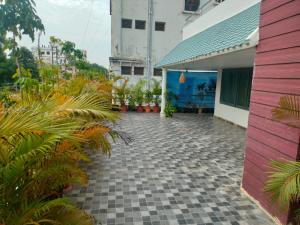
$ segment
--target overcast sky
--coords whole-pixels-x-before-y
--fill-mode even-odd
[[[41,44],[49,44],[49,37],[53,35],[62,39],[63,40],[68,40],[74,42],[78,48],[87,50],[88,54],[88,61],[95,62],[108,68],[108,58],[110,55],[110,25],[109,4],[109,0],[36,0],[38,16],[39,14],[45,27],[46,34],[41,39]],[[37,42],[33,43],[27,38],[23,38],[20,44],[30,48],[33,46],[37,46]]]

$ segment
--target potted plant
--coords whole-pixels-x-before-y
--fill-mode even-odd
[[[136,111],[139,112],[143,112],[144,110],[142,105],[144,101],[144,93],[143,89],[145,85],[145,80],[139,80],[136,84],[133,89],[134,97],[135,101],[137,105]]]
[[[162,93],[161,84],[158,80],[154,79],[152,79],[153,84],[153,88],[152,93],[154,98],[153,98],[155,106],[153,108],[153,112],[158,113],[160,112],[160,106],[159,108],[160,101],[160,97]]]
[[[138,90],[135,94],[135,99],[137,106],[136,111],[139,112],[143,112],[144,110],[142,105],[144,100],[144,92],[142,90]]]
[[[127,86],[128,86],[128,81],[126,78],[119,86],[115,87],[116,95],[117,95],[117,99],[120,105],[120,111],[123,112],[127,112],[128,110],[127,106],[126,105],[126,99],[129,92],[129,90]]]
[[[128,106],[128,110],[131,111],[135,111],[135,102],[136,102],[134,94],[131,90],[127,96]]]
[[[147,104],[146,108],[145,106],[145,110],[148,114],[149,113],[151,112],[151,108],[150,105],[153,99],[153,96],[152,91],[148,90],[145,92],[145,101]]]

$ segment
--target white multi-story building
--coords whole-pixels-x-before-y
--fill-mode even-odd
[[[157,77],[161,76],[161,70],[153,67],[172,49],[183,39],[183,27],[192,22],[197,18],[224,0],[133,0],[111,0],[111,47],[110,68],[112,72],[130,78],[131,83],[135,83],[138,79],[142,78],[150,81],[153,77]]]
[[[61,48],[59,47],[54,47],[42,45],[40,48],[40,57],[43,62],[47,64],[60,65],[64,65],[65,63],[66,58],[64,54],[61,53]],[[35,58],[37,59],[39,58],[38,53],[38,47],[33,47],[32,50],[33,53]],[[86,60],[87,58],[87,51],[85,50],[81,50],[81,51],[83,55],[83,59]]]

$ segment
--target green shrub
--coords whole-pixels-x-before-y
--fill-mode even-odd
[[[173,103],[167,103],[166,106],[165,111],[164,109],[165,115],[165,116],[169,118],[173,117],[173,115],[176,111],[176,108],[171,104]]]

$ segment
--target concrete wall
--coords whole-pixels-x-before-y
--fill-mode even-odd
[[[248,127],[248,125],[249,111],[226,105],[220,103],[221,84],[222,76],[222,70],[219,70],[217,80],[216,94],[215,103],[215,109],[214,116],[225,120],[246,128]]]
[[[237,14],[252,6],[261,1],[262,0],[226,0],[214,8],[213,10],[209,11],[199,18],[194,21],[188,25],[184,27],[183,32],[183,40],[184,40],[210,27],[216,24]]]
[[[148,0],[112,0],[111,32],[111,56],[126,59],[136,59],[140,61],[140,65],[145,67],[144,72],[146,76],[147,70],[147,65],[146,61],[148,48],[147,41],[147,33],[149,28],[148,17]],[[152,67],[154,66],[182,40],[182,30],[184,26],[192,22],[200,16],[201,12],[184,12],[185,0],[153,0],[153,26],[150,28],[152,32]],[[135,20],[146,20],[146,30],[138,30],[134,28]],[[132,19],[132,29],[121,28],[121,18]],[[160,31],[155,31],[155,21],[166,23],[164,32]],[[115,73],[120,74],[120,62],[111,62],[111,68]],[[200,8],[205,3],[210,0],[201,1]],[[141,79],[138,77],[132,76],[132,79]]]

